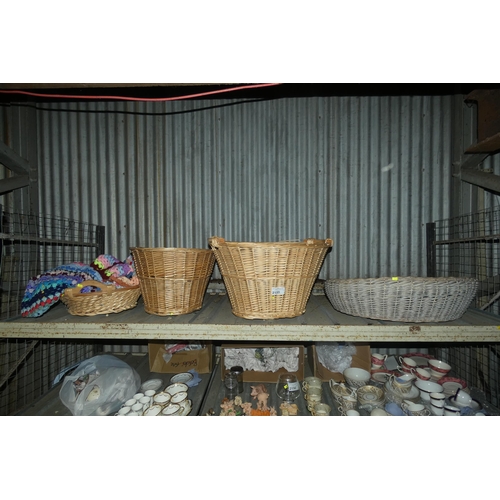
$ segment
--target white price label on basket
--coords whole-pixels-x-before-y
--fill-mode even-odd
[[[285,287],[272,287],[271,295],[274,296],[280,295],[284,295],[285,293]]]

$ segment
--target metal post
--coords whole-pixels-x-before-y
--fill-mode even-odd
[[[436,277],[436,248],[435,244],[436,232],[436,225],[433,221],[426,224],[426,240],[427,252],[426,250],[427,258],[427,277]]]

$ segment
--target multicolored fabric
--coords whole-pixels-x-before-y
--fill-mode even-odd
[[[138,284],[138,279],[135,274],[132,257],[128,257],[125,262],[121,262],[113,256],[104,254],[97,257],[91,265],[78,262],[59,266],[43,273],[29,280],[21,304],[21,316],[26,317],[38,317],[42,315],[52,306],[59,301],[61,295],[66,288],[73,288],[84,281],[93,280],[105,283],[110,282],[117,286],[132,286]],[[81,293],[92,292],[92,287],[85,287]]]

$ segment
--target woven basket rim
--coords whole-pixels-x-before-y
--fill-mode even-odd
[[[130,247],[131,252],[132,251],[137,250],[142,251],[146,250],[147,251],[168,251],[172,252],[177,251],[182,251],[205,252],[211,252],[212,250],[208,248],[199,248],[177,247]]]
[[[420,281],[437,282],[456,281],[469,282],[478,281],[477,278],[465,277],[426,277],[404,276],[397,276],[393,277],[387,276],[386,277],[372,278],[333,278],[325,280],[325,285],[329,282],[344,282],[342,283],[350,282],[348,283],[357,282],[375,282],[392,281],[396,282],[400,280],[411,281]]]
[[[324,239],[306,238],[302,240],[288,240],[269,242],[270,241],[262,242],[234,241],[227,241],[223,238],[216,236],[209,238],[209,244],[215,246],[248,247],[274,247],[279,246],[302,247],[332,247],[333,243],[333,240],[329,238]]]

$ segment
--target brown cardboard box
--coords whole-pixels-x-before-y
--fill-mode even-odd
[[[154,373],[179,373],[186,372],[193,369],[200,374],[209,373],[212,371],[213,363],[213,343],[205,343],[205,348],[199,350],[181,351],[174,353],[170,361],[166,362],[163,357],[165,353],[165,341],[156,341],[148,344],[149,359],[150,371]]]
[[[299,360],[298,369],[295,373],[299,381],[304,380],[304,346],[300,345],[291,345],[280,343],[282,344],[223,344],[221,347],[221,377],[223,381],[225,375],[229,370],[225,368],[224,354],[226,348],[251,348],[253,349],[261,347],[283,348],[298,347],[299,349]],[[284,367],[275,372],[263,372],[252,370],[245,370],[243,373],[243,382],[276,383],[278,380],[279,374],[288,372]]]
[[[309,349],[308,356],[312,361],[312,369],[315,376],[322,379],[325,382],[333,379],[337,382],[343,382],[344,378],[342,373],[330,371],[319,362],[315,345],[312,345]],[[369,344],[359,343],[353,343],[356,347],[356,354],[352,356],[351,366],[354,367],[362,368],[370,372],[371,368],[371,349]]]

